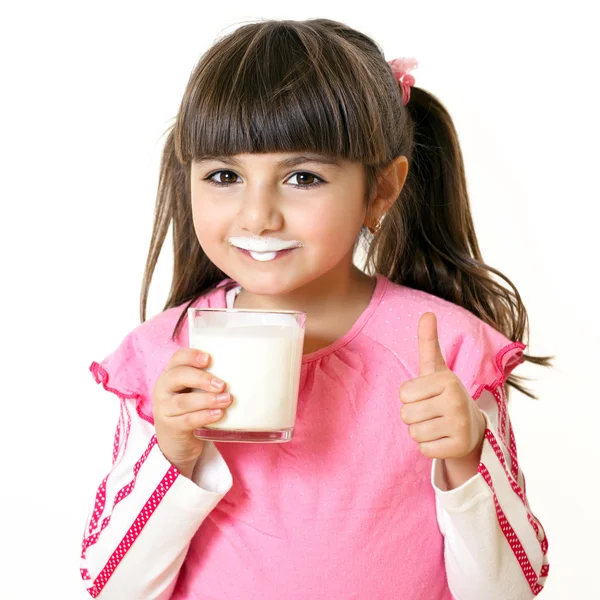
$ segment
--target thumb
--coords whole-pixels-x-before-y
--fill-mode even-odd
[[[431,374],[448,368],[443,357],[439,343],[437,327],[437,319],[434,313],[429,312],[423,314],[419,320],[418,329],[419,372],[419,376]]]

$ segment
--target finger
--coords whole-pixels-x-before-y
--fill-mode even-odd
[[[406,404],[426,400],[442,394],[446,386],[446,379],[442,376],[436,377],[420,378],[409,380],[403,383],[400,387],[398,391],[400,401]]]
[[[171,357],[167,364],[165,371],[170,370],[178,366],[187,366],[206,367],[210,362],[210,356],[209,354],[198,349],[184,347],[177,350]]]
[[[168,393],[173,393],[195,389],[209,392],[220,391],[224,391],[226,384],[210,373],[197,367],[187,366],[177,366],[165,372],[162,384],[164,390]]]
[[[443,416],[443,408],[440,403],[435,398],[411,403],[403,404],[400,409],[400,415],[403,422],[408,425],[434,419]]]
[[[447,426],[443,418],[436,418],[429,420],[409,425],[408,429],[409,433],[413,440],[419,443],[422,443],[434,441],[444,438],[448,435]]]
[[[174,417],[173,420],[181,430],[188,432],[193,434],[193,430],[203,428],[207,425],[214,423],[222,419],[224,415],[224,409],[212,408],[188,413]]]
[[[192,412],[215,408],[222,408],[230,406],[233,400],[231,394],[227,392],[217,393],[193,392],[186,393],[174,394],[165,405],[164,414],[167,417],[174,417]]]
[[[461,455],[457,452],[455,439],[448,437],[433,441],[419,443],[419,450],[425,457],[433,459],[435,458],[440,459],[454,458]]]
[[[419,321],[418,328],[419,373],[420,376],[434,373],[448,368],[445,362],[439,343],[437,327],[437,319],[435,313],[427,312],[422,315]]]

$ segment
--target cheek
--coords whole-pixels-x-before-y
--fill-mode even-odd
[[[199,242],[203,245],[206,240],[208,234],[210,230],[206,219],[202,217],[200,212],[192,205],[192,216],[194,229]]]
[[[209,236],[211,229],[209,225],[208,220],[204,218],[198,213],[193,213],[193,223],[195,231],[197,236],[201,241]]]
[[[217,207],[209,205],[208,202],[192,198],[192,215],[194,230],[199,241],[203,246],[211,243],[215,240],[222,236],[223,230],[226,230],[227,216],[222,213]]]
[[[192,205],[192,215],[194,231],[199,244],[208,259],[220,269],[227,273],[228,266],[226,253],[228,249],[223,245],[222,241],[226,235],[227,229],[225,222],[220,216],[213,211],[208,211],[206,206],[201,206],[197,203]]]
[[[363,221],[364,212],[359,205],[349,202],[344,205],[334,206],[326,206],[303,217],[304,221],[302,230],[307,233],[308,237],[313,240],[329,247],[340,245],[346,249],[354,243]]]

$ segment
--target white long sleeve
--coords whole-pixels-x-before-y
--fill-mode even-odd
[[[232,486],[231,472],[211,441],[206,443],[191,480],[181,475],[163,455],[156,441],[153,425],[139,417],[131,403],[121,398],[121,413],[116,431],[112,467],[97,491],[94,510],[88,517],[84,534],[81,559],[81,576],[91,597],[104,599],[153,600],[168,600],[171,596],[181,567],[192,539],[202,522]]]
[[[445,562],[449,587],[457,600],[530,600],[542,590],[548,573],[547,542],[543,528],[531,512],[525,494],[525,480],[517,462],[516,447],[507,410],[504,392],[502,386],[493,391],[484,390],[476,402],[486,417],[486,431],[478,474],[456,489],[447,491],[442,461],[434,459],[432,467],[432,484],[435,491],[438,522],[445,539]]]

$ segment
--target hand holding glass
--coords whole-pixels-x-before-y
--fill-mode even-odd
[[[306,314],[298,311],[273,311],[242,309],[210,308],[189,308],[188,312],[189,346],[211,355],[210,365],[206,370],[216,377],[226,382],[226,390],[233,396],[233,402],[225,411],[222,419],[201,429],[194,430],[194,436],[200,439],[216,441],[261,442],[281,442],[292,440],[295,425],[304,337]]]

